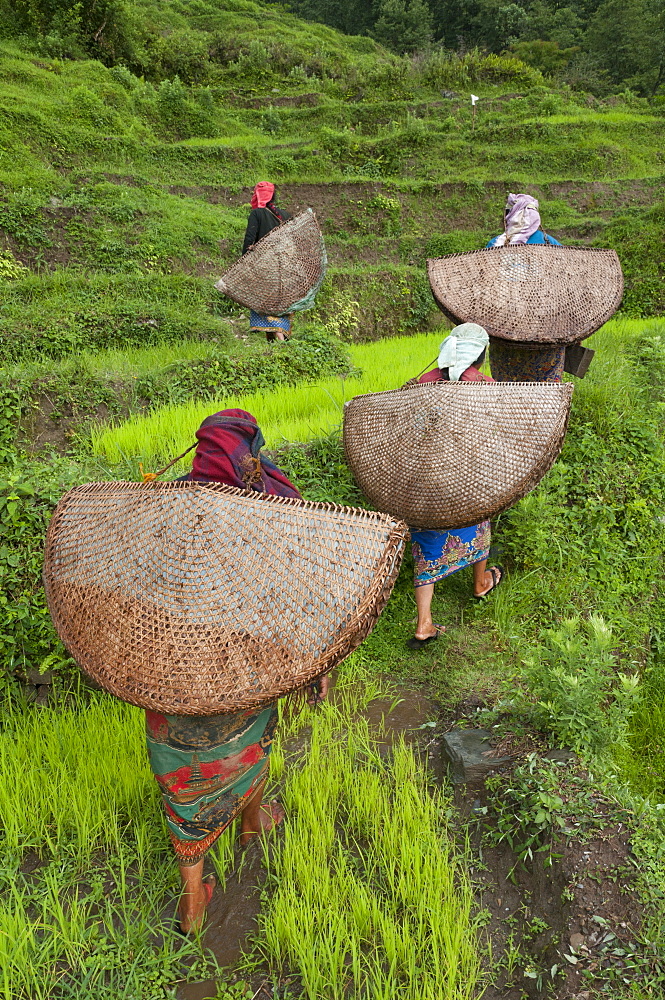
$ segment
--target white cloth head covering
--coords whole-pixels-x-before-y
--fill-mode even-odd
[[[473,323],[465,323],[455,327],[447,338],[441,343],[437,366],[441,369],[448,369],[450,381],[457,381],[466,369],[470,367],[480,356],[489,344],[489,338],[485,329],[480,325]]]
[[[494,240],[494,247],[506,245],[526,244],[528,240],[541,226],[538,200],[525,193],[515,194],[509,193],[505,210],[505,232]]]

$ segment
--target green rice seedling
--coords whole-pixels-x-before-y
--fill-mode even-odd
[[[7,712],[0,738],[0,818],[4,831],[6,852],[17,859],[27,850],[42,851],[46,849],[55,856],[63,852],[84,862],[97,847],[117,847],[118,829],[138,815],[149,816],[153,823],[161,824],[155,785],[147,763],[142,712],[107,696],[92,697],[85,709],[46,710],[36,713],[24,713],[16,708]],[[147,841],[146,826],[140,826],[142,843]]]
[[[214,865],[218,883],[222,891],[226,888],[227,881],[231,874],[236,862],[234,847],[237,840],[239,823],[235,820],[221,835],[215,843],[210,855]]]
[[[312,732],[309,750],[300,768],[287,769],[283,798],[288,811],[283,837],[267,859],[271,892],[262,920],[259,948],[267,959],[298,972],[309,1000],[399,996],[415,1000],[468,1000],[477,994],[480,973],[471,889],[463,867],[463,858],[453,849],[443,818],[448,804],[443,790],[431,788],[411,749],[402,742],[395,745],[391,759],[386,761],[366,720],[353,714],[340,702],[306,714]]]
[[[166,406],[148,415],[137,414],[115,427],[100,427],[92,430],[91,444],[93,454],[112,464],[123,461],[159,463],[175,456],[193,442],[195,431],[208,413],[227,407],[238,407],[252,412],[263,429],[269,448],[285,442],[302,442],[326,435],[341,424],[344,402],[358,394],[396,388],[434,363],[443,331],[433,333],[350,346],[352,361],[363,373],[357,378],[328,379],[313,385],[303,385],[207,402]],[[644,321],[618,320],[609,323],[588,342],[598,350],[589,376],[577,385],[573,406],[582,419],[587,419],[603,434],[631,404],[630,378],[625,377],[630,362],[625,353],[626,344],[643,333]],[[654,331],[665,330],[665,321],[649,321]],[[191,465],[190,455],[174,468],[180,472]]]
[[[344,403],[357,394],[396,388],[434,363],[442,336],[440,332],[349,347],[352,361],[363,373],[357,378],[332,378],[313,385],[304,385],[201,403],[167,406],[147,416],[135,415],[116,427],[100,427],[92,431],[92,453],[113,464],[125,459],[140,459],[144,462],[158,462],[175,456],[193,442],[195,431],[206,416],[219,409],[237,407],[250,411],[255,415],[265,435],[268,446],[273,447],[285,441],[301,442],[325,435],[341,424]],[[176,469],[189,467],[192,459],[189,455]]]

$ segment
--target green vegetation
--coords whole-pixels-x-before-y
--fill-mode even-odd
[[[354,37],[252,0],[181,2],[0,0],[0,684],[4,707],[0,737],[0,995],[7,1000],[172,999],[181,981],[221,976],[220,997],[251,996],[281,971],[298,996],[476,997],[500,967],[519,968],[517,946],[499,944],[491,962],[468,880],[465,829],[446,791],[430,785],[421,759],[398,743],[391,753],[357,715],[386,690],[385,674],[397,675],[439,698],[446,714],[538,751],[488,788],[486,804],[473,813],[491,850],[512,845],[512,862],[534,872],[544,858],[555,882],[562,837],[584,836],[608,817],[594,814],[600,793],[630,831],[645,912],[643,951],[628,986],[599,968],[589,985],[615,998],[625,985],[634,1000],[660,995],[658,951],[665,949],[663,576],[665,468],[663,440],[665,309],[662,82],[658,82],[659,21],[646,0],[615,10],[610,1],[578,7],[389,1],[378,5],[294,1],[292,9],[333,22]],[[262,978],[247,989],[215,964],[203,941],[185,941],[171,933],[176,874],[143,748],[141,713],[86,688],[49,622],[40,580],[43,534],[57,500],[74,484],[97,478],[138,477],[138,462],[154,470],[189,446],[202,416],[231,403],[255,412],[276,458],[309,499],[363,504],[343,459],[339,436],[343,402],[358,392],[395,388],[432,363],[444,332],[423,272],[426,257],[481,247],[499,229],[506,192],[527,189],[539,198],[545,228],[566,244],[616,247],[627,279],[621,314],[588,342],[597,352],[588,376],[576,385],[569,432],[560,460],[539,487],[492,526],[508,574],[495,596],[475,605],[466,571],[438,586],[433,609],[447,634],[416,656],[403,647],[415,617],[410,556],[374,632],[340,672],[340,702],[291,724],[299,749],[279,743],[272,764],[290,815],[265,857],[268,876],[256,942],[249,942],[239,975]],[[246,314],[214,291],[213,281],[239,253],[253,183],[276,180],[284,207],[316,209],[332,265],[315,310],[298,316],[292,342],[274,346],[248,336]],[[535,947],[515,989],[546,983],[562,995],[561,976]],[[230,830],[211,858],[223,885],[240,865]],[[549,766],[538,757],[545,742],[575,747],[580,767]],[[397,49],[421,48],[430,33],[450,47],[465,39],[463,55],[436,46],[404,59],[369,37],[372,32]],[[472,120],[470,91],[481,97]]]
[[[349,378],[335,378],[309,385],[258,392],[247,395],[220,396],[201,403],[166,406],[147,416],[135,415],[118,427],[92,429],[92,453],[111,464],[124,460],[158,463],[180,453],[191,443],[195,431],[208,413],[230,407],[238,407],[253,412],[261,426],[268,446],[274,447],[285,442],[303,442],[326,435],[341,424],[344,402],[355,395],[397,387],[435,362],[443,333],[392,339],[388,342],[352,346],[349,350],[353,367],[359,373]],[[191,466],[191,454],[173,469],[179,474]]]
[[[480,972],[470,889],[459,857],[445,835],[449,800],[442,790],[430,791],[411,750],[400,744],[390,762],[381,759],[377,737],[356,714],[386,690],[361,668],[350,663],[335,702],[314,713],[307,710],[284,729],[271,764],[276,779],[286,767],[284,801],[293,818],[280,845],[267,851],[268,883],[276,887],[264,917],[260,948],[276,964],[299,970],[308,996],[363,996],[368,985],[378,997],[399,988],[408,997],[442,997],[459,1000],[473,996]],[[84,996],[160,998],[173,995],[170,986],[185,973],[191,979],[213,972],[197,941],[183,941],[163,909],[178,893],[156,786],[144,750],[142,711],[89,691],[80,706],[27,712],[19,707],[5,715],[0,740],[0,818],[3,828],[0,922],[1,996],[43,998]],[[213,857],[222,888],[237,862],[232,829],[218,841]],[[289,736],[312,725],[312,745],[302,769],[285,760]],[[347,956],[352,957],[353,994],[347,992]],[[357,868],[357,845],[363,843],[363,870]]]
[[[5,705],[0,745],[3,780],[0,789],[0,819],[3,831],[0,919],[0,994],[4,1000],[82,996],[159,998],[165,996],[164,987],[180,977],[183,963],[194,960],[193,975],[207,967],[197,946],[176,936],[162,915],[164,901],[176,893],[174,872],[168,853],[156,789],[144,755],[141,711],[104,697],[91,696],[79,707],[28,712]],[[164,935],[161,947],[155,947],[155,934]]]
[[[523,59],[550,76],[556,76],[578,89],[601,93],[628,86],[645,94],[656,94],[665,84],[664,62],[665,28],[661,6],[653,0],[632,0],[628,4],[613,0],[593,0],[589,3],[568,2],[556,3],[551,0],[526,0],[501,6],[493,0],[381,0],[370,5],[353,0],[331,3],[327,0],[293,0],[292,9],[306,17],[329,24],[345,32],[372,35],[397,53],[417,52],[427,49],[434,40],[451,50],[467,49],[476,45],[497,53],[509,47]],[[453,53],[443,51],[449,59]]]
[[[392,758],[387,762],[366,720],[358,717],[358,692],[342,689],[335,705],[325,705],[320,712],[298,721],[297,728],[311,723],[312,731],[304,767],[287,761],[283,801],[293,818],[278,848],[267,855],[269,884],[276,886],[262,920],[262,951],[281,966],[298,969],[307,997],[329,997],[333,1000],[360,997],[462,1000],[476,996],[480,973],[469,880],[451,844],[444,819],[450,800],[441,790],[429,788],[412,750],[402,742],[394,746]]]

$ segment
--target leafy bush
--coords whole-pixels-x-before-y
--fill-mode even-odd
[[[164,134],[176,139],[185,139],[197,136],[210,137],[217,135],[217,127],[210,110],[190,99],[188,91],[182,83],[179,77],[175,76],[172,80],[168,79],[163,80],[157,90],[156,101],[159,119]]]
[[[530,754],[525,763],[517,766],[510,775],[496,774],[488,776],[485,783],[488,794],[488,807],[482,807],[485,813],[491,814],[491,822],[487,828],[486,836],[495,844],[506,843],[522,863],[533,862],[536,854],[541,853],[545,866],[551,866],[556,857],[554,850],[554,840],[557,833],[565,830],[564,801],[561,795],[561,778],[555,765],[543,761],[535,754]]]
[[[550,732],[563,745],[580,752],[597,751],[626,739],[627,723],[631,709],[639,693],[639,677],[637,673],[628,674],[618,671],[613,651],[615,641],[611,630],[600,616],[593,615],[583,624],[579,619],[566,619],[559,628],[546,631],[546,642],[537,646],[523,662],[530,693],[538,701],[532,708],[532,716],[537,725]]]
[[[51,55],[71,57],[82,56],[86,50],[108,60],[114,60],[129,56],[131,44],[125,6],[120,0],[78,0],[77,4],[68,0],[11,0],[10,15],[17,32],[24,31],[33,33],[43,39],[44,46]]]
[[[432,86],[450,88],[462,88],[482,82],[493,83],[509,83],[516,86],[528,87],[541,85],[543,81],[541,73],[514,56],[507,55],[485,54],[476,49],[461,55],[442,49],[437,49],[427,58],[420,71],[424,82]]]
[[[67,656],[55,633],[46,605],[41,580],[44,534],[57,497],[39,492],[33,479],[25,477],[19,468],[15,472],[10,467],[0,472],[0,690],[14,685],[14,674],[46,665],[50,668],[57,662],[66,663]]]
[[[13,254],[9,251],[0,251],[0,279],[10,279],[19,278],[27,274],[28,268],[15,258]]]
[[[180,362],[163,371],[136,380],[135,391],[138,396],[149,400],[152,405],[169,402],[179,402],[191,399],[213,399],[225,394],[251,392],[283,385],[294,385],[301,382],[311,382],[334,374],[349,375],[353,370],[346,350],[338,340],[329,338],[324,330],[310,327],[305,334],[297,335],[286,345],[277,345],[267,352],[244,358],[232,357],[224,354],[197,362]]]
[[[635,214],[618,216],[611,220],[597,243],[616,249],[621,260],[625,281],[625,288],[622,307],[627,315],[643,317],[665,313],[665,265],[662,248],[665,237],[665,203],[661,202],[651,208],[645,217]]]
[[[537,69],[545,75],[552,76],[565,69],[580,50],[579,45],[561,49],[557,42],[540,40],[530,41],[521,41],[515,44],[512,49],[516,57],[525,63]]]

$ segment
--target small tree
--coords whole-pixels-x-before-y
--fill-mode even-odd
[[[643,94],[655,94],[665,80],[665,15],[661,0],[604,0],[591,19],[585,36],[590,53],[607,72],[615,84],[626,84]]]
[[[533,41],[519,41],[512,47],[512,51],[524,62],[540,70],[544,75],[553,76],[567,67],[575,56],[580,52],[580,47],[576,46],[561,49],[555,41],[535,40]]]
[[[411,53],[424,49],[432,40],[432,14],[424,0],[382,0],[379,6],[379,16],[375,25],[374,34],[377,40],[400,55]]]

